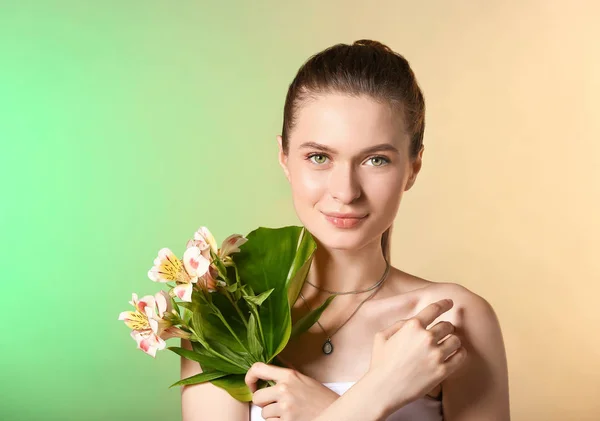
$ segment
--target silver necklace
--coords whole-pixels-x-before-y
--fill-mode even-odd
[[[370,294],[367,298],[363,300],[346,321],[340,326],[330,335],[328,333],[317,319],[317,323],[325,335],[326,335],[327,339],[323,345],[322,350],[324,354],[328,355],[332,353],[334,349],[331,339],[354,315],[360,308],[364,303],[374,296],[377,291],[377,290]],[[390,267],[390,263],[386,261],[386,267],[384,273],[379,281],[372,287],[364,291],[350,292],[342,293],[345,294],[364,292],[371,290],[381,285],[386,278],[389,272]],[[299,294],[308,310],[312,311],[306,300],[300,291],[300,294]],[[324,290],[332,295],[336,293]]]
[[[333,291],[325,289],[313,284],[306,279],[306,283],[321,291],[329,293],[331,295],[342,295],[355,294],[367,292],[372,290],[378,287],[385,280],[387,273],[385,273],[380,280],[372,286],[368,288],[363,290],[349,291]],[[389,264],[386,260],[386,272],[389,268]]]

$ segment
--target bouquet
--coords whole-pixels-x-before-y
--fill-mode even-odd
[[[135,310],[121,312],[119,317],[131,330],[131,336],[137,343],[137,348],[155,358],[157,350],[168,349],[185,358],[200,363],[202,373],[177,381],[169,387],[210,382],[226,391],[239,401],[250,402],[253,396],[244,381],[246,372],[256,362],[280,364],[276,358],[290,340],[309,329],[317,320],[335,296],[329,297],[322,305],[305,315],[292,326],[291,309],[301,291],[317,245],[305,227],[290,226],[276,229],[261,227],[244,236],[237,234],[227,237],[218,248],[214,237],[206,227],[201,227],[187,243],[181,260],[168,248],[162,248],[148,273],[152,281],[165,284],[169,289],[139,298],[134,292],[130,303]],[[192,350],[174,346],[166,347],[166,339],[181,338],[191,341]]]

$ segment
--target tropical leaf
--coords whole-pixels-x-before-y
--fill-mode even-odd
[[[316,245],[311,235],[302,227],[290,226],[276,229],[260,227],[247,235],[248,241],[240,247],[240,252],[233,256],[242,282],[246,284],[249,290],[260,294],[273,289],[270,297],[261,304],[259,311],[259,315],[265,339],[265,352],[268,362],[282,350],[288,342],[291,332],[290,298],[288,296],[288,287],[293,284],[295,292],[298,283],[302,284],[306,276]]]
[[[258,330],[257,321],[253,314],[251,314],[249,319],[248,328],[248,341],[251,353],[258,359],[262,361],[263,359],[263,352],[264,350],[260,340]]]
[[[245,375],[234,374],[226,376],[211,381],[211,383],[227,391],[231,396],[239,401],[244,402],[248,402],[252,401],[252,394],[249,388],[245,383]]]
[[[212,344],[217,343],[235,353],[247,353],[247,338],[246,327],[240,319],[232,305],[222,294],[211,293],[213,303],[219,310],[241,342],[238,342],[209,305],[201,302],[197,306],[192,318],[194,330],[207,341]]]
[[[298,250],[297,255],[301,258],[295,259],[290,269],[291,274],[288,286],[288,304],[291,309],[298,298],[312,262],[316,245],[309,232],[304,229],[300,233],[300,237],[298,241]],[[302,262],[302,256],[308,256],[308,258]]]
[[[273,292],[274,288],[271,289],[262,293],[257,296],[251,296],[249,295],[244,297],[245,300],[257,306],[260,306],[270,295]]]
[[[228,373],[221,372],[217,371],[212,371],[208,372],[204,372],[181,380],[168,387],[171,388],[177,386],[196,384],[202,383],[224,377],[228,375]]]
[[[212,370],[221,371],[226,373],[245,374],[247,370],[213,355],[204,349],[200,350],[197,347],[194,351],[179,347],[166,347],[171,351],[187,359],[198,362],[203,370]]]

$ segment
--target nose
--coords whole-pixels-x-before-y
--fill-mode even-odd
[[[361,196],[361,187],[358,175],[352,165],[348,164],[349,165],[338,165],[330,171],[329,178],[329,190],[332,197],[337,200],[345,204],[351,203]]]

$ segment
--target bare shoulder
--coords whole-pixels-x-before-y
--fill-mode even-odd
[[[373,304],[378,317],[385,323],[402,318],[412,317],[420,312],[429,305],[443,299],[452,299],[454,303],[452,308],[438,317],[434,322],[449,321],[456,327],[473,329],[474,326],[486,326],[497,323],[496,315],[490,303],[483,297],[458,283],[448,282],[434,282],[402,271],[393,267],[385,291],[381,291],[378,302]]]
[[[397,288],[391,295],[406,295],[414,304],[414,310],[415,314],[419,312],[427,306],[437,301],[444,299],[452,299],[454,303],[454,307],[444,315],[440,316],[438,320],[447,320],[460,325],[465,321],[465,317],[469,317],[474,321],[480,321],[489,320],[495,318],[494,310],[491,305],[485,298],[462,285],[458,283],[448,282],[435,282],[406,273],[395,268],[394,277],[399,281],[395,283],[402,286]]]
[[[442,283],[433,283],[429,285],[427,293],[429,304],[436,301],[444,299],[452,299],[454,303],[453,308],[448,312],[454,316],[452,321],[458,327],[462,327],[471,329],[478,328],[485,328],[498,327],[498,320],[495,312],[489,301],[480,295],[457,283],[444,282]],[[494,329],[495,333],[499,333],[499,329]]]
[[[435,301],[443,299],[451,299],[454,301],[455,307],[465,307],[482,310],[486,307],[491,308],[491,306],[485,298],[462,285],[457,283],[445,282],[433,282],[427,281],[426,288],[427,297]]]
[[[449,320],[455,327],[455,333],[461,341],[461,345],[466,351],[466,358],[460,367],[442,382],[444,393],[443,403],[444,411],[448,418],[454,420],[473,419],[510,420],[507,358],[499,319],[492,305],[483,297],[456,283],[437,283],[430,286],[430,303],[447,297],[454,301],[454,307],[445,315],[440,316],[439,320]]]

